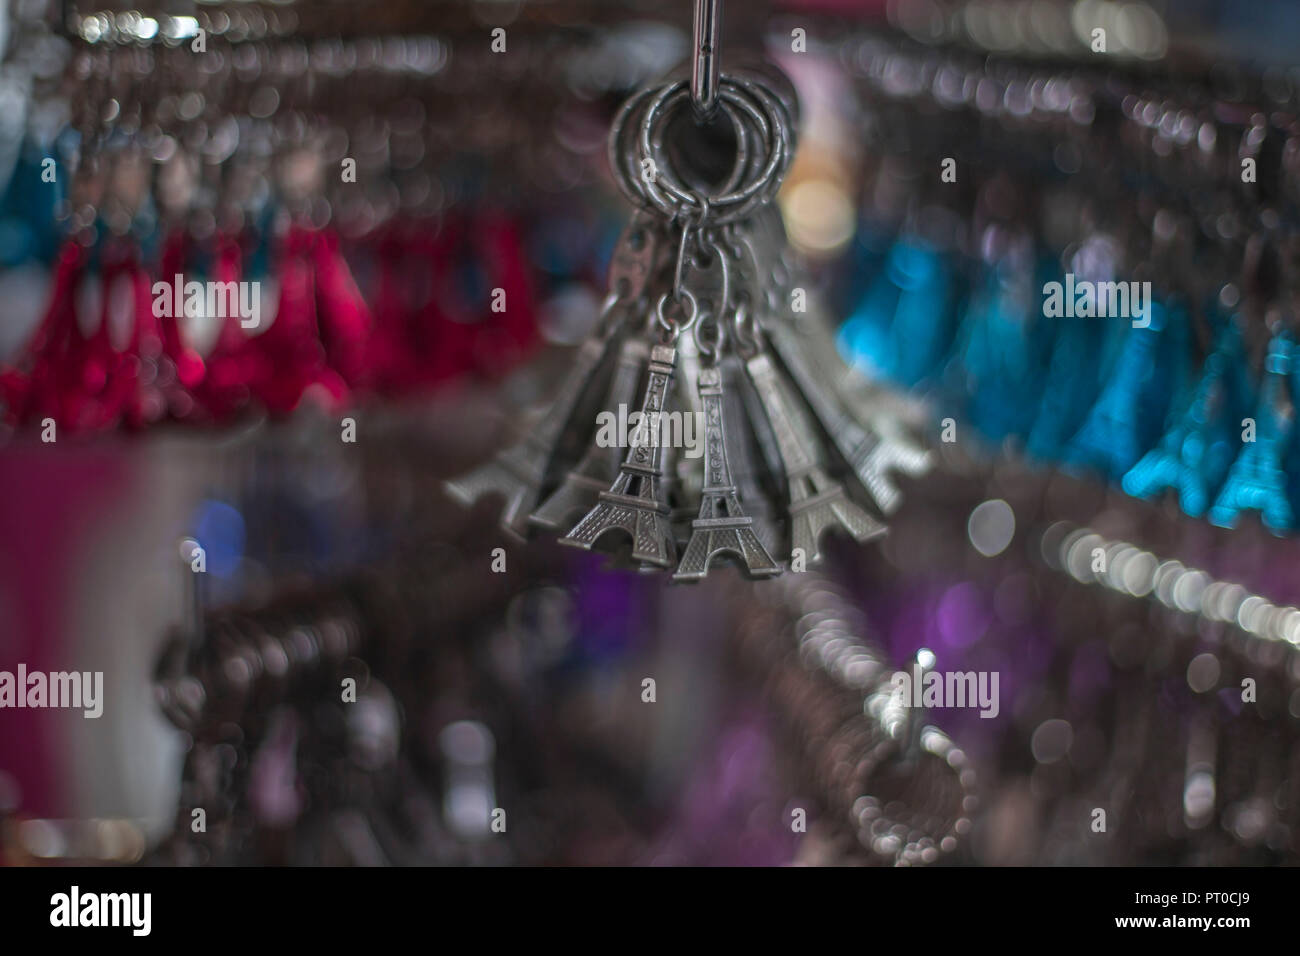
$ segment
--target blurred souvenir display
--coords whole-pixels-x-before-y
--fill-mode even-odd
[[[766,0],[757,3],[542,0],[0,0],[0,863],[181,866],[643,865],[690,866],[1276,865],[1300,860],[1300,171],[1300,15],[1288,2],[1114,0]]]

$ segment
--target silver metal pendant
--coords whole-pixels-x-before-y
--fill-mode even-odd
[[[735,554],[744,562],[747,571],[753,576],[771,576],[781,573],[781,569],[754,532],[753,520],[744,513],[728,463],[721,369],[713,366],[700,369],[698,380],[705,421],[704,482],[698,518],[693,521],[690,540],[674,575],[675,580],[699,580],[705,577],[712,558],[723,553]]]
[[[597,503],[559,543],[589,550],[602,535],[613,530],[621,530],[632,537],[632,560],[664,567],[671,567],[677,552],[669,518],[670,510],[661,491],[660,448],[657,430],[674,369],[676,351],[672,346],[658,345],[652,349],[648,366],[648,377],[637,435],[610,489],[599,494]]]

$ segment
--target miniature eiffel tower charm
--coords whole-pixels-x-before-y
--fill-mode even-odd
[[[488,494],[500,494],[505,502],[500,521],[502,528],[516,538],[525,537],[529,514],[538,499],[555,446],[572,416],[574,409],[608,352],[612,337],[605,335],[588,338],[580,348],[571,371],[554,401],[527,429],[523,438],[480,467],[445,485],[449,494],[467,507]]]
[[[637,436],[609,490],[600,493],[596,504],[560,543],[589,550],[602,535],[613,529],[623,530],[633,538],[631,557],[635,560],[663,567],[671,567],[677,554],[672,532],[669,508],[662,494],[661,450],[659,429],[665,400],[673,373],[676,351],[671,345],[657,345],[651,350],[648,377]]]
[[[721,553],[733,553],[743,560],[749,573],[756,576],[769,576],[781,573],[781,569],[755,534],[752,518],[745,515],[730,473],[726,450],[722,376],[717,365],[700,369],[698,381],[705,421],[704,482],[698,519],[694,519],[688,545],[674,575],[674,580],[699,580],[705,577],[712,558]]]
[[[931,457],[928,451],[869,432],[840,408],[802,357],[800,345],[793,339],[790,331],[773,322],[766,332],[780,362],[804,396],[816,419],[858,479],[884,514],[891,514],[901,502],[901,493],[889,476],[890,471],[899,471],[912,475],[924,474],[931,466]]]
[[[597,441],[600,435],[599,428],[582,460],[565,476],[560,486],[531,515],[532,523],[557,531],[576,514],[584,514],[596,504],[600,493],[609,488],[617,474],[622,451],[617,441],[602,445]],[[622,344],[607,395],[601,409],[622,417],[622,410],[633,401],[639,378],[648,354],[648,346],[644,339],[632,335]]]
[[[864,542],[884,534],[887,529],[850,500],[841,485],[828,477],[800,438],[792,422],[792,417],[776,371],[767,355],[761,353],[747,360],[746,368],[768,419],[785,469],[788,486],[793,559],[801,554],[810,565],[820,560],[820,537],[827,527],[838,524],[857,541]]]

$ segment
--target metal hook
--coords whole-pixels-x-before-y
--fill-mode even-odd
[[[718,84],[720,72],[717,54],[721,12],[721,0],[696,0],[694,16],[694,49],[691,86],[691,96],[697,120],[702,121],[710,117],[717,107],[718,99]]]

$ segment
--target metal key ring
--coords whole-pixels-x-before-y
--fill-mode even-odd
[[[751,154],[752,138],[742,116],[730,104],[723,102],[720,106],[720,111],[725,114],[732,124],[737,146],[736,156],[728,176],[718,187],[718,192],[725,193],[734,191],[752,172],[754,158]],[[655,127],[651,136],[651,150],[650,157],[657,163],[656,168],[663,168],[657,165],[666,155],[664,143],[667,132],[667,123]]]
[[[734,216],[734,208],[741,206],[763,191],[774,175],[783,158],[774,145],[779,141],[767,131],[765,118],[752,105],[741,102],[741,113],[736,112],[737,98],[724,89],[721,99],[721,106],[743,130],[742,114],[746,114],[759,133],[766,160],[765,166],[747,174],[743,183],[729,184],[708,199],[715,214]],[[697,206],[695,194],[682,183],[662,149],[653,148],[658,125],[665,125],[675,109],[687,101],[683,92],[665,102],[662,111],[658,114],[647,112],[642,129],[642,143],[651,142],[651,155],[658,174],[654,183],[647,186],[652,196],[658,191],[668,193],[671,198],[655,197],[661,209],[679,208],[691,209]],[[749,137],[742,134],[741,142],[747,143]]]
[[[656,141],[651,156],[645,156],[636,147],[636,141],[641,125],[646,102],[663,88],[650,86],[638,91],[625,102],[614,119],[607,142],[607,157],[611,171],[620,189],[629,200],[641,208],[656,211],[671,218],[674,214],[674,208],[661,197],[651,198],[651,183],[645,179],[643,166],[646,159],[656,164],[655,155],[662,164],[662,145]],[[732,191],[741,180],[750,174],[754,161],[751,155],[751,137],[741,117],[729,108],[728,113],[735,125],[738,145],[737,158],[729,175],[722,187],[723,191]]]
[[[792,119],[788,105],[774,90],[747,77],[723,76],[719,102],[737,128],[737,157],[727,181],[710,200],[711,223],[733,222],[746,217],[777,192],[793,153]],[[607,145],[611,170],[621,190],[638,207],[654,210],[669,219],[695,219],[702,208],[698,195],[685,187],[668,160],[663,145],[667,121],[688,97],[685,80],[640,90],[625,102],[616,116]],[[652,180],[644,175],[647,160],[656,173]]]
[[[755,83],[744,77],[736,77],[732,79],[736,86],[740,95],[748,96],[755,102],[764,115],[771,118],[770,124],[774,135],[780,137],[780,147],[785,165],[774,178],[771,191],[767,198],[771,198],[779,188],[795,152],[795,132],[792,119],[783,101],[771,90],[761,84]]]
[[[784,145],[789,140],[788,133],[780,128],[784,121],[779,111],[772,109],[773,100],[765,101],[736,86],[729,78],[724,78],[725,85],[719,93],[721,102],[742,112],[764,143],[766,152],[765,163],[743,186],[723,194],[710,197],[718,221],[731,221],[747,214],[764,195],[774,191],[774,185],[779,185],[777,173],[789,160]],[[647,184],[647,194],[666,215],[680,214],[694,206],[693,198],[674,174],[670,164],[662,154],[656,157],[657,164],[662,166],[655,184]],[[652,152],[653,134],[686,99],[686,93],[679,83],[663,88],[645,108],[641,123],[640,148],[643,156]],[[673,198],[663,195],[664,191],[672,192]]]
[[[620,109],[613,122],[607,142],[607,155],[611,169],[622,192],[634,204],[672,219],[672,212],[665,209],[662,203],[654,201],[649,193],[650,182],[646,179],[644,165],[647,160],[653,163],[653,157],[640,151],[638,147],[639,135],[648,101],[662,91],[662,87],[648,86],[633,94]]]
[[[647,107],[641,123],[639,146],[643,155],[655,155],[653,131],[659,130],[660,126],[673,116],[675,111],[688,95],[684,89],[675,89],[671,86],[663,89],[657,97]],[[741,118],[735,113],[735,104],[740,104],[765,139],[771,139],[770,130],[762,113],[739,100],[734,91],[729,91],[720,104],[728,112],[734,123],[740,124]],[[720,191],[724,196],[732,190],[724,189]]]
[[[626,100],[616,115],[607,142],[607,156],[612,174],[624,195],[634,204],[650,210],[654,206],[637,186],[640,177],[635,170],[629,171],[627,164],[637,162],[637,155],[633,144],[624,142],[629,132],[635,132],[640,126],[640,109],[655,91],[655,87],[644,87]],[[635,116],[636,122],[631,122]]]
[[[781,136],[787,157],[793,159],[796,143],[796,118],[792,115],[786,102],[772,89],[745,76],[737,76],[732,78],[738,89],[762,104],[766,113],[775,117],[774,128]]]
[[[671,218],[681,217],[683,207],[690,205],[690,201],[676,204],[663,195],[645,175],[644,164],[648,158],[657,175],[659,165],[664,163],[662,145],[658,142],[654,142],[654,156],[642,157],[629,141],[635,134],[630,135],[631,127],[640,125],[640,108],[652,90],[641,91],[620,115],[620,126],[615,127],[607,144],[607,149],[612,173],[620,189],[628,199],[640,208]],[[734,191],[738,183],[751,177],[756,166],[752,145],[753,135],[745,122],[729,107],[728,112],[736,126],[738,146],[736,160],[729,176],[722,186],[723,191]]]
[[[742,186],[724,194],[708,197],[714,212],[713,223],[734,221],[746,215],[778,188],[789,160],[787,147],[790,137],[776,99],[752,96],[748,90],[736,87],[729,77],[724,77],[724,85],[719,94],[721,103],[741,109],[766,141],[767,155],[763,167]],[[653,156],[653,135],[659,124],[664,123],[678,105],[687,102],[688,94],[681,84],[674,84],[662,90],[647,106],[641,123],[640,146],[642,155],[651,155],[657,169],[656,183],[647,185],[646,194],[665,215],[679,215],[697,205],[695,198],[673,173],[671,166],[663,155]],[[672,194],[673,200],[663,195],[664,191]]]

